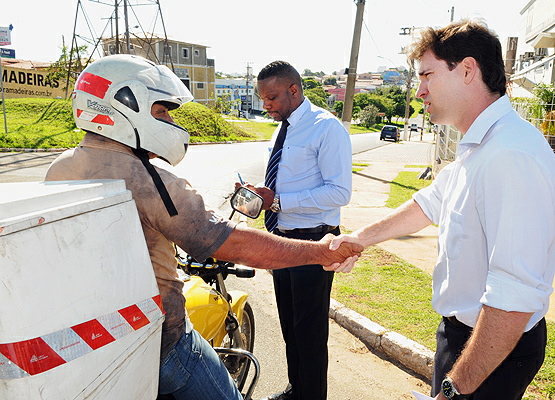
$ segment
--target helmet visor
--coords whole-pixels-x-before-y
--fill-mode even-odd
[[[151,69],[143,71],[138,74],[138,79],[147,86],[149,93],[149,105],[159,101],[169,102],[174,104],[178,107],[194,99],[191,93],[182,81],[165,65],[154,65]]]

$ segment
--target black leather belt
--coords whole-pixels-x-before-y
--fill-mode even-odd
[[[337,226],[321,225],[320,226],[312,228],[297,228],[289,230],[278,229],[281,233],[286,234],[291,233],[310,234],[323,233],[327,233],[332,231],[337,228]]]
[[[459,328],[468,330],[472,330],[473,328],[459,321],[455,316],[450,316],[452,317],[442,317],[446,320],[453,325]],[[533,326],[528,332],[536,328],[540,324],[541,320]]]
[[[453,325],[459,328],[468,330],[472,330],[473,328],[461,322],[454,316],[449,316],[451,317],[442,317],[446,320]]]

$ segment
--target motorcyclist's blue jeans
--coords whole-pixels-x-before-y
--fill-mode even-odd
[[[180,340],[161,361],[159,389],[159,394],[171,394],[178,400],[236,400],[243,399],[232,378],[214,350],[209,344],[194,328],[189,333],[185,333]]]

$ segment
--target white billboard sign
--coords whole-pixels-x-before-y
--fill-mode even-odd
[[[11,45],[11,31],[10,27],[0,27],[0,46],[6,46]]]

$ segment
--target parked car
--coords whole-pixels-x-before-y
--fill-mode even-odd
[[[410,130],[413,131],[417,131],[419,130],[419,126],[418,128],[417,124],[414,123],[410,125]]]
[[[397,126],[389,125],[384,125],[382,128],[380,135],[380,140],[391,139],[392,139],[396,142],[400,140],[400,132],[398,127]]]

